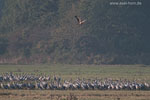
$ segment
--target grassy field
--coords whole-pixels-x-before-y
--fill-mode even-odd
[[[150,91],[57,91],[43,90],[45,91],[39,90],[0,90],[0,100],[150,100]]]
[[[135,80],[150,82],[150,66],[142,65],[0,65],[0,74],[2,74],[8,72],[12,72],[15,74],[19,74],[24,73],[40,75],[49,75],[53,76],[54,74],[62,77],[65,79],[69,78],[73,78],[74,79],[79,77],[82,78],[106,78],[121,79],[119,78],[131,80],[137,79]],[[62,91],[34,90],[0,90],[0,100],[128,100],[150,100],[150,91],[100,91],[96,90],[94,91],[90,90],[86,91]]]
[[[58,75],[64,78],[79,78],[77,77],[84,78],[112,78],[117,79],[121,78],[126,79],[137,79],[141,80],[150,81],[150,66],[142,65],[0,65],[0,74],[6,73],[7,72],[11,72],[19,74],[20,73],[24,73],[41,75],[51,75],[51,76],[55,75],[53,74]]]

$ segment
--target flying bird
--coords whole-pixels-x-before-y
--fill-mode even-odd
[[[86,20],[81,20],[81,18],[77,16],[75,16],[76,20],[77,18],[78,24],[82,25]]]

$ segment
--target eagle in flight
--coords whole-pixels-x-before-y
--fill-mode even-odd
[[[76,20],[77,18],[78,24],[82,25],[86,20],[81,20],[81,18],[77,16],[75,16]]]

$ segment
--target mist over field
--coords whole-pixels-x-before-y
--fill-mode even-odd
[[[122,0],[117,0],[117,2],[113,0],[0,0],[0,63],[2,64],[6,63],[13,64],[29,64],[50,63],[77,64],[150,64],[150,45],[149,47],[150,39],[149,29],[150,23],[150,15],[149,11],[150,7],[150,1],[146,0],[130,0],[126,2]],[[83,20],[87,20],[81,25],[79,24],[74,16],[77,16]]]

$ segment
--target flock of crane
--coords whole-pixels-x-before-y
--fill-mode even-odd
[[[130,81],[126,79],[122,80],[121,79],[117,80],[114,80],[110,78],[100,79],[97,78],[93,79],[82,79],[78,78],[75,80],[64,80],[60,77],[53,76],[53,77],[42,75],[44,76],[39,76],[26,74],[20,75],[15,75],[11,73],[5,73],[7,74],[0,75],[0,89],[22,89],[41,90],[150,90],[150,84],[146,82],[144,82]]]

